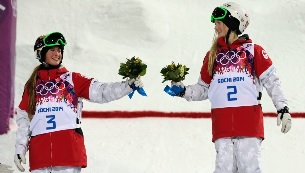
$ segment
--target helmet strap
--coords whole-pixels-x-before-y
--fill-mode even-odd
[[[54,69],[58,69],[61,65],[61,63],[55,66],[53,65],[48,64],[45,62],[44,61],[41,65],[41,69],[48,70]]]

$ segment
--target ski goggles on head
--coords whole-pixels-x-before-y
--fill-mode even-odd
[[[54,33],[51,33],[47,35],[43,38],[43,42],[45,46],[50,47],[59,45],[64,46],[67,44],[67,43],[64,37],[61,33],[57,32],[52,32]]]
[[[211,18],[211,22],[215,23],[213,22],[216,20],[220,20],[225,18],[228,12],[227,9],[226,9],[222,7],[216,7],[212,13]]]

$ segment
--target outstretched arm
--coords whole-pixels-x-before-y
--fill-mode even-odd
[[[133,91],[132,87],[130,86],[133,84],[138,87],[143,87],[143,84],[140,78],[132,79],[127,79],[126,81],[105,83],[107,82],[101,82],[97,80],[92,78],[88,78],[78,73],[72,73],[72,77],[70,76],[70,79],[66,79],[71,81],[71,77],[72,78],[72,82],[74,86],[75,91],[78,96],[88,100],[92,102],[99,103],[105,103],[119,99],[127,95]]]
[[[200,78],[199,77],[197,84],[191,85],[186,86],[186,88],[184,98],[189,101],[199,101],[208,99],[208,91],[209,85],[206,83]]]
[[[177,83],[172,81],[172,85],[176,85],[182,88],[184,89],[177,95],[180,97],[184,98],[189,101],[199,101],[208,99],[208,91],[209,85],[204,82],[201,78],[199,78],[197,83],[193,85],[183,86],[185,85],[181,82],[177,82]]]
[[[118,82],[110,83],[106,83],[100,82],[96,80],[92,80],[89,90],[89,100],[93,102],[100,103],[105,103],[119,99],[129,94],[132,90],[132,89],[128,83],[128,81]]]

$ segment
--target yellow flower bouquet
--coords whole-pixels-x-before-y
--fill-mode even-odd
[[[177,66],[173,61],[172,63],[161,69],[160,73],[161,73],[164,79],[163,79],[162,83],[169,80],[170,81],[177,82],[175,83],[183,81],[188,73],[189,68],[188,68],[184,65],[178,63]],[[181,86],[174,85],[171,87],[170,87],[167,85],[164,89],[164,91],[168,94],[172,96],[183,96],[185,92],[185,87]]]
[[[119,75],[123,76],[123,79],[127,78],[131,79],[135,79],[139,76],[144,76],[146,73],[147,66],[146,64],[142,62],[142,60],[138,57],[136,58],[135,56],[131,58],[130,59],[126,58],[128,60],[124,63],[120,63],[120,67],[118,73]],[[136,87],[133,83],[131,86],[133,90],[133,92],[128,95],[131,99],[133,95],[135,90],[137,90],[139,94],[140,94],[143,96],[147,96],[143,88]]]
[[[124,79],[128,77],[131,79],[135,79],[136,78],[140,75],[140,76],[144,76],[146,74],[146,70],[147,66],[146,64],[142,62],[142,60],[138,57],[136,58],[135,56],[130,59],[126,58],[127,59],[126,63],[120,63],[120,68],[118,74],[124,77],[122,78]]]
[[[173,61],[172,63],[163,68],[162,69],[160,72],[164,78],[165,79],[161,82],[163,83],[168,80],[176,82],[180,82],[184,80],[186,75],[188,74],[188,72],[189,68],[188,68],[184,65],[179,64],[178,62],[177,66]]]

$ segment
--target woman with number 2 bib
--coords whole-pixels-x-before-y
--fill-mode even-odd
[[[216,151],[216,165],[214,173],[262,173],[259,163],[261,148],[261,143],[264,138],[263,115],[260,103],[262,87],[264,87],[271,98],[278,113],[277,125],[282,124],[281,132],[286,133],[291,129],[291,117],[288,110],[287,101],[282,91],[280,82],[275,69],[270,58],[264,49],[259,45],[252,42],[248,35],[241,35],[250,23],[249,16],[246,10],[236,3],[230,2],[215,8],[211,17],[211,22],[215,24],[215,34],[213,43],[209,51],[204,58],[198,82],[197,84],[185,86],[181,83],[172,83],[185,88],[178,96],[182,97],[189,101],[199,101],[209,99],[211,103],[212,133],[212,141],[214,142]]]
[[[37,58],[41,64],[36,67],[26,83],[22,99],[17,110],[17,120],[18,129],[16,133],[16,151],[14,161],[17,167],[21,172],[25,171],[21,163],[25,164],[26,160],[25,156],[28,149],[29,151],[29,168],[32,173],[80,173],[81,169],[87,166],[87,159],[83,133],[80,127],[81,121],[82,98],[92,102],[101,103],[105,103],[122,98],[132,92],[133,90],[130,86],[134,83],[136,87],[144,87],[140,78],[136,79],[129,79],[125,81],[110,83],[104,83],[92,78],[85,77],[78,73],[69,71],[61,65],[63,59],[64,47],[67,43],[63,35],[58,32],[54,32],[47,35],[40,36],[36,41],[34,47]]]

